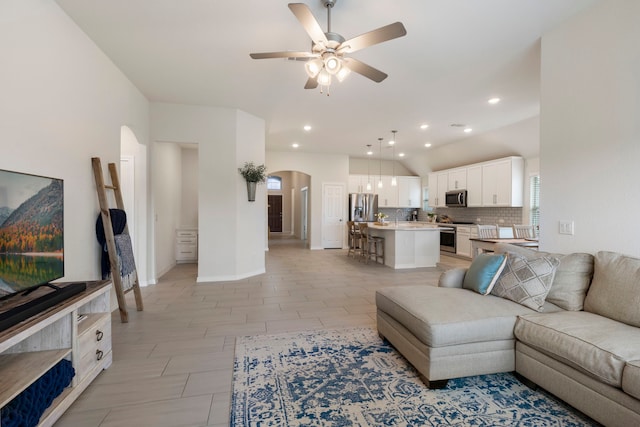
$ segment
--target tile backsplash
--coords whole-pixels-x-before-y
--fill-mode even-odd
[[[437,208],[433,211],[439,215],[448,215],[454,222],[458,221],[469,222],[480,224],[498,224],[502,226],[510,226],[514,224],[523,224],[523,208],[513,208],[509,207],[497,208],[491,208],[483,207],[481,208]],[[404,208],[399,210],[394,208],[379,208],[378,211],[387,214],[389,221],[394,221],[397,213],[399,221],[406,221],[410,219],[411,214],[414,210],[418,210],[418,221],[428,221],[427,213],[421,209]]]
[[[388,220],[393,222],[398,214],[398,221],[406,221],[410,220],[411,214],[414,211],[418,211],[418,216],[420,221],[420,215],[422,212],[420,208],[403,208],[399,209],[393,208],[379,208],[378,211],[384,213],[388,215]],[[426,222],[426,215],[425,213],[424,218]]]
[[[471,222],[479,224],[497,224],[503,226],[510,226],[514,224],[523,224],[523,208],[504,207],[498,208],[491,208],[483,207],[481,208],[437,208],[433,211],[439,215],[447,215],[455,222],[460,221],[467,222]],[[419,221],[427,221],[427,213],[419,209]]]

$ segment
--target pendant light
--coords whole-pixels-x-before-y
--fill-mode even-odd
[[[382,159],[382,142],[383,138],[378,138],[379,142],[380,151],[379,162],[379,175],[378,188],[383,188],[383,185],[381,177]]]
[[[372,153],[371,148],[371,144],[367,144],[368,149],[367,152],[368,176],[368,178],[366,188],[367,191],[371,191],[372,189],[371,183],[370,180],[370,157]]]
[[[391,183],[392,186],[397,186],[397,179],[395,173],[395,148],[396,136],[397,130],[392,130],[393,137],[391,142],[390,143],[392,146],[392,161],[393,171]]]

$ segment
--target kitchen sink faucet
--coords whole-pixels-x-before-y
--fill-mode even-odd
[[[396,210],[395,221],[395,225],[397,228],[398,224],[398,217],[401,212],[402,214],[402,209],[398,209]]]

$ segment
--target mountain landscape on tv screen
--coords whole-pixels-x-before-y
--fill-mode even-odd
[[[0,206],[0,295],[19,291],[64,276],[63,249],[64,245],[63,234],[63,185],[61,180],[51,180],[51,183],[23,202],[14,211],[6,206]]]
[[[31,197],[10,213],[0,226],[0,253],[44,253],[61,252],[63,248],[63,200],[62,193],[63,189],[61,181],[53,180],[50,185],[42,189],[38,193]],[[0,209],[4,213],[8,208],[4,207]]]
[[[8,207],[0,207],[0,227],[9,216],[13,210]]]

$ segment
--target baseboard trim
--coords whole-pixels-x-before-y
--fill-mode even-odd
[[[235,281],[244,279],[265,273],[267,269],[263,268],[262,269],[251,272],[241,274],[237,275],[211,276],[198,276],[196,283],[214,282],[231,281]]]

